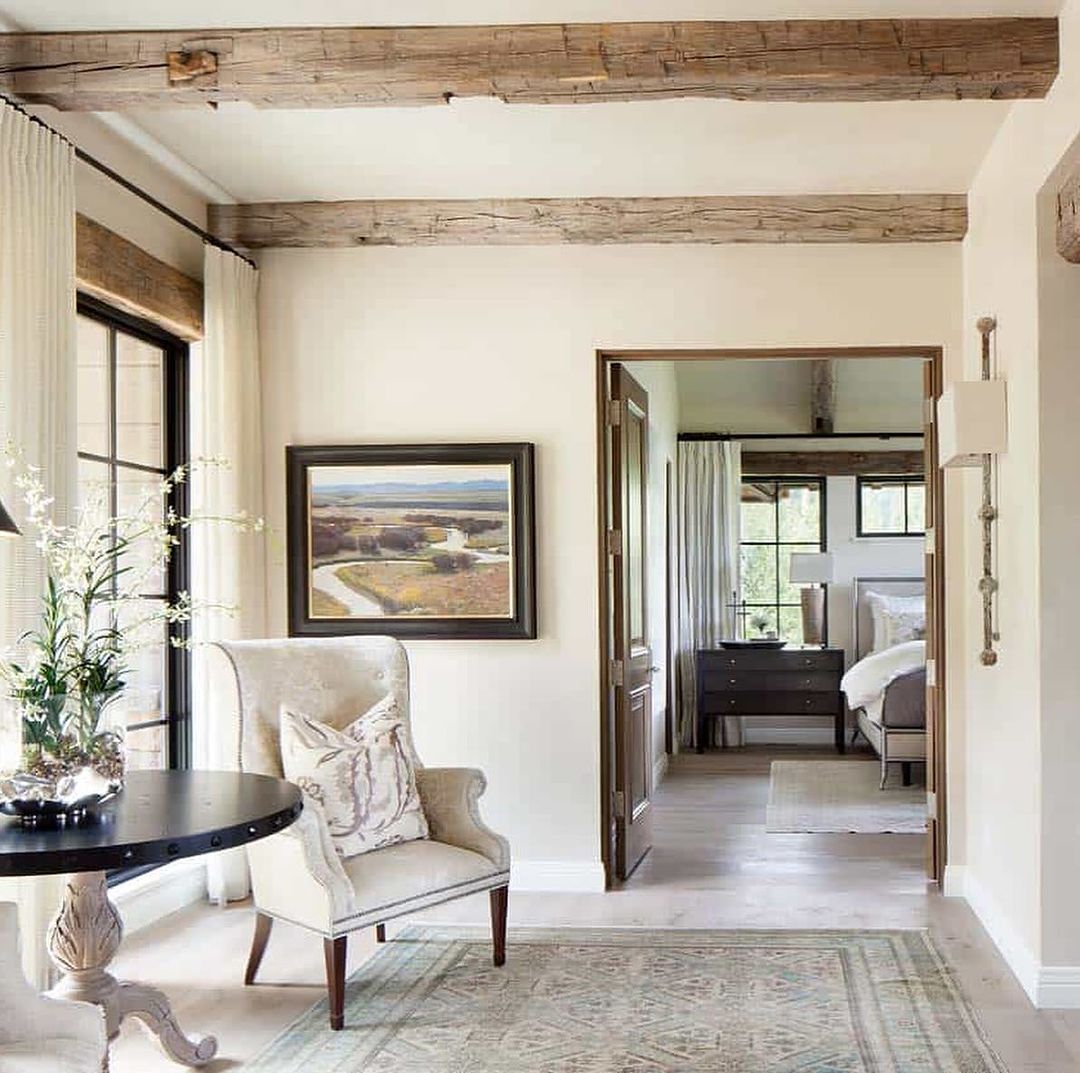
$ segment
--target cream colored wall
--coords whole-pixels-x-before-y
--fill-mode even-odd
[[[1046,101],[1014,104],[976,179],[970,195],[970,231],[964,245],[964,373],[978,377],[979,355],[975,319],[988,313],[998,318],[994,370],[1008,382],[1009,446],[999,460],[997,484],[1001,510],[998,538],[1000,657],[995,668],[979,667],[980,604],[975,587],[979,551],[977,475],[972,473],[952,479],[965,487],[968,579],[962,591],[969,641],[962,654],[968,682],[969,739],[966,745],[968,841],[963,887],[1030,993],[1040,998],[1039,965],[1080,965],[1080,930],[1074,909],[1080,896],[1077,818],[1080,814],[1076,704],[1080,675],[1068,639],[1080,584],[1075,554],[1076,414],[1080,396],[1075,348],[1080,270],[1057,262],[1052,249],[1054,170],[1080,131],[1080,3],[1072,0],[1061,13],[1061,73]]]
[[[652,665],[659,668],[653,675],[652,748],[654,781],[666,771],[665,722],[667,709],[666,688],[668,669],[666,646],[666,632],[669,610],[666,596],[668,535],[666,531],[666,468],[671,463],[673,482],[679,419],[679,402],[674,361],[632,362],[628,370],[649,394],[649,472],[647,550],[648,573],[647,577],[649,640],[652,652]]]
[[[958,348],[959,249],[951,245],[878,247],[576,247],[272,251],[262,257],[261,330],[263,350],[269,523],[275,529],[269,574],[271,625],[285,632],[283,450],[288,443],[528,439],[538,444],[539,603],[541,637],[535,642],[419,642],[411,644],[417,741],[426,763],[475,763],[489,772],[486,813],[509,836],[528,876],[557,876],[564,885],[596,882],[599,856],[599,776],[594,354],[597,347],[634,348],[902,344],[942,344],[952,362]]]

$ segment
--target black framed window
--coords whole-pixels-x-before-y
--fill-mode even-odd
[[[759,625],[792,643],[803,643],[800,588],[790,583],[790,560],[792,553],[825,551],[826,517],[826,483],[824,478],[755,478],[743,482],[741,489],[740,582],[744,617],[743,636],[757,635]]]
[[[898,476],[880,477],[858,476],[857,481],[857,536],[862,537],[884,537],[917,536],[924,534],[926,499],[925,479],[921,476]]]
[[[78,470],[81,501],[100,500],[104,487],[112,515],[139,502],[163,477],[188,460],[187,425],[187,344],[153,325],[120,312],[95,299],[79,295],[77,323],[78,383]],[[123,693],[115,702],[114,715],[124,727],[127,763],[130,768],[178,769],[190,765],[190,652],[170,644],[169,627],[161,624],[160,636],[133,657]],[[166,572],[140,595],[148,603],[172,600],[188,588],[188,547],[182,537]],[[175,488],[171,503],[161,502],[161,509],[187,513],[187,484]]]

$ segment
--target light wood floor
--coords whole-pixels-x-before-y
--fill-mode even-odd
[[[818,928],[928,927],[956,971],[1010,1073],[1073,1073],[1080,1070],[1080,1013],[1035,1012],[965,903],[944,898],[927,888],[922,873],[922,836],[912,835],[768,835],[763,828],[771,757],[832,758],[834,754],[749,747],[736,753],[679,757],[655,797],[654,847],[629,882],[609,894],[513,894],[510,925],[750,928],[761,927]],[[243,905],[223,909],[193,906],[127,939],[116,966],[123,976],[155,983],[168,993],[183,1027],[217,1034],[222,1055],[208,1070],[236,1070],[322,995],[322,942],[292,927],[276,925],[257,986],[245,989],[240,982],[250,937],[253,910]],[[113,1050],[112,1073],[156,1073],[177,1070],[134,1025],[127,1025]],[[486,897],[478,897],[425,913],[423,919],[467,923],[487,922]],[[348,968],[353,972],[376,950],[372,931],[352,938]]]

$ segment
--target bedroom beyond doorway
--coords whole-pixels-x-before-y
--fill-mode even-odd
[[[819,849],[883,874],[917,860],[919,882],[939,878],[944,849],[944,713],[941,675],[943,564],[942,486],[928,401],[939,392],[941,354],[934,348],[599,354],[602,502],[609,504],[601,536],[604,676],[602,730],[606,860],[610,881],[675,882],[680,848],[691,850],[684,867],[721,875],[739,868],[740,848],[765,867],[795,867]]]

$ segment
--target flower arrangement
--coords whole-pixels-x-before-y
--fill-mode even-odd
[[[160,638],[165,623],[172,646],[186,647],[190,644],[188,627],[195,609],[189,594],[181,591],[175,600],[147,600],[146,593],[162,591],[169,562],[180,541],[180,534],[196,520],[172,508],[175,490],[188,479],[190,467],[181,467],[159,481],[148,482],[123,510],[110,510],[111,492],[106,481],[88,488],[70,526],[58,525],[50,515],[51,502],[35,468],[24,464],[10,448],[8,466],[19,467],[14,482],[27,508],[27,529],[36,535],[36,547],[45,560],[47,575],[40,626],[20,639],[19,654],[0,659],[0,677],[21,714],[23,743],[22,770],[17,777],[22,790],[35,786],[39,797],[65,797],[60,784],[89,769],[99,777],[93,785],[119,788],[123,778],[123,743],[120,733],[106,724],[106,708],[122,693],[135,654]],[[261,529],[262,523],[242,514],[217,520],[247,528]],[[204,460],[204,464],[226,464],[221,460]]]
[[[749,623],[757,632],[758,636],[764,637],[770,625],[770,619],[768,615],[763,612],[756,612],[750,616]]]

